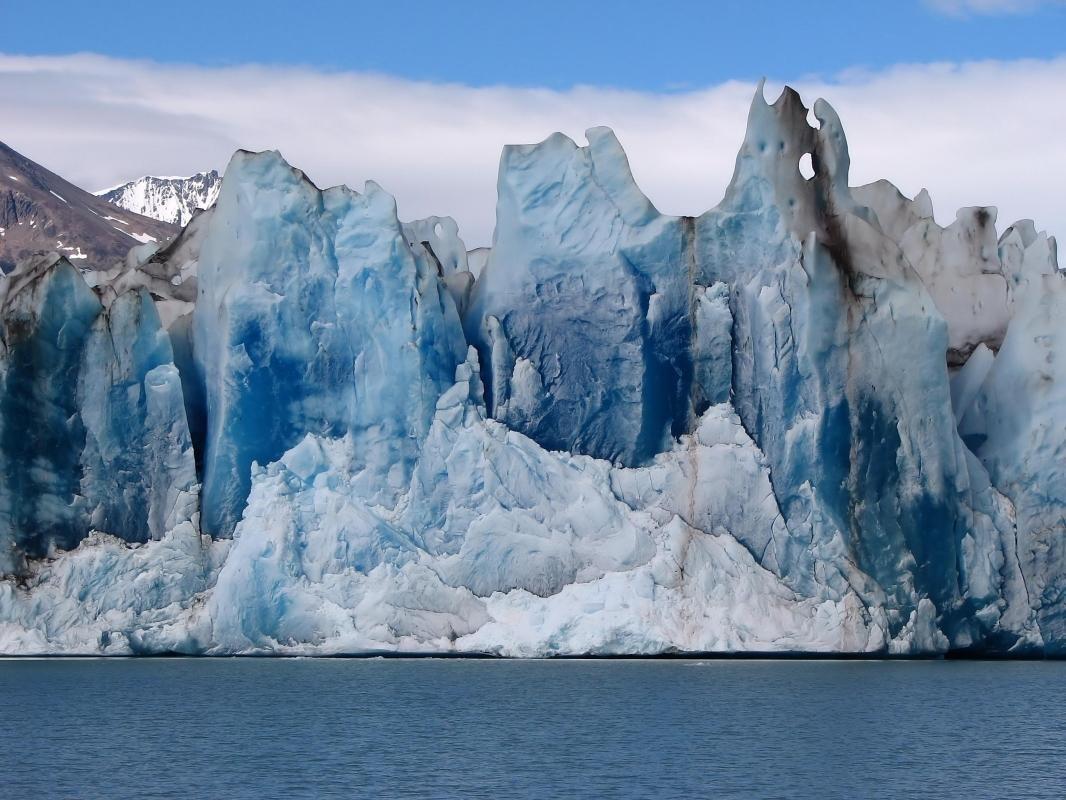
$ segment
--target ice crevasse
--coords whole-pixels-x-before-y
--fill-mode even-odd
[[[584,147],[561,135],[502,153],[494,245],[468,253],[451,218],[400,222],[394,199],[377,186],[320,190],[274,152],[235,154],[217,200],[163,250],[144,245],[109,272],[83,275],[59,257],[37,257],[0,280],[0,418],[0,654],[75,653],[314,654],[404,652],[529,656],[695,652],[1061,655],[1066,649],[1066,355],[1066,277],[1057,267],[1055,241],[1024,220],[997,234],[994,208],[963,209],[948,227],[937,225],[927,193],[908,199],[887,181],[849,187],[849,154],[840,119],[822,99],[809,111],[791,88],[770,105],[759,87],[726,197],[697,218],[661,215],[634,182],[623,149],[611,130],[591,128]],[[809,154],[815,175],[805,179],[798,165]]]

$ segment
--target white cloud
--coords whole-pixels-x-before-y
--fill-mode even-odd
[[[754,85],[732,82],[693,92],[662,95],[593,88],[559,91],[428,84],[375,75],[254,66],[214,68],[164,65],[84,55],[36,57],[0,56],[0,140],[82,186],[99,189],[142,174],[184,174],[224,165],[234,148],[277,149],[321,186],[344,182],[358,189],[370,177],[397,196],[402,217],[410,219],[435,213],[456,216],[469,246],[489,243],[494,220],[495,182],[499,152],[503,144],[538,141],[557,129],[582,142],[585,128],[603,123],[614,127],[628,153],[639,184],[663,212],[695,215],[718,203],[729,180]],[[1066,81],[1066,57],[1055,60],[902,66],[880,72],[850,72],[828,80],[806,79],[793,82],[809,104],[824,95],[839,111],[851,144],[853,184],[888,177],[910,195],[928,186],[941,221],[950,221],[958,205],[998,204],[1001,228],[1018,217],[1032,217],[1052,232],[1064,232],[1063,177],[1066,173],[1066,105],[1057,100]]]
[[[1066,4],[1066,0],[926,0],[926,5],[938,12],[946,15],[962,17],[973,15],[1004,15],[1028,13],[1035,11],[1043,7],[1061,6]]]

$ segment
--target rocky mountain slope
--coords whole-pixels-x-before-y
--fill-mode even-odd
[[[58,252],[81,269],[108,269],[124,259],[131,247],[141,243],[165,243],[178,233],[178,226],[119,209],[105,200],[81,189],[0,142],[0,270],[10,272],[18,262],[37,253]]]

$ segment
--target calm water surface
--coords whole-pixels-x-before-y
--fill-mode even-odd
[[[240,660],[153,659],[141,660],[0,661],[0,797],[9,798],[458,798],[864,798],[869,797],[1066,798],[1066,663],[723,661]]]

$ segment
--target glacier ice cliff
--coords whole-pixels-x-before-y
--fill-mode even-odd
[[[371,182],[362,196],[341,186],[321,192],[277,155],[238,153],[232,160],[198,257],[198,294],[193,315],[193,353],[205,400],[206,431],[201,523],[207,534],[231,535],[250,489],[251,464],[274,462],[309,432],[329,437],[353,436],[351,471],[359,473],[369,499],[390,505],[414,465],[438,396],[450,384],[466,350],[457,310],[430,258],[408,246],[392,198]]]
[[[181,385],[170,342],[149,293],[141,287],[112,298],[107,308],[66,260],[46,256],[24,262],[3,285],[2,365],[0,369],[0,452],[4,478],[0,488],[0,569],[18,572],[26,559],[75,546],[91,530],[105,530],[132,543],[156,538],[197,515],[198,486]]]
[[[791,88],[770,105],[759,87],[725,198],[700,217],[663,216],[637,187],[618,139],[606,128],[590,129],[585,147],[558,133],[537,145],[507,147],[501,159],[493,247],[469,252],[447,216],[401,223],[394,199],[377,186],[320,190],[274,152],[235,154],[216,202],[167,246],[143,245],[110,270],[83,275],[58,256],[26,262],[0,283],[3,333],[0,360],[0,653],[200,654],[483,653],[513,656],[698,652],[1066,655],[1066,275],[1057,266],[1055,240],[1022,220],[997,236],[995,208],[964,208],[947,228],[936,224],[927,192],[907,199],[887,180],[852,188],[848,146],[838,115],[821,99],[809,111]]]

